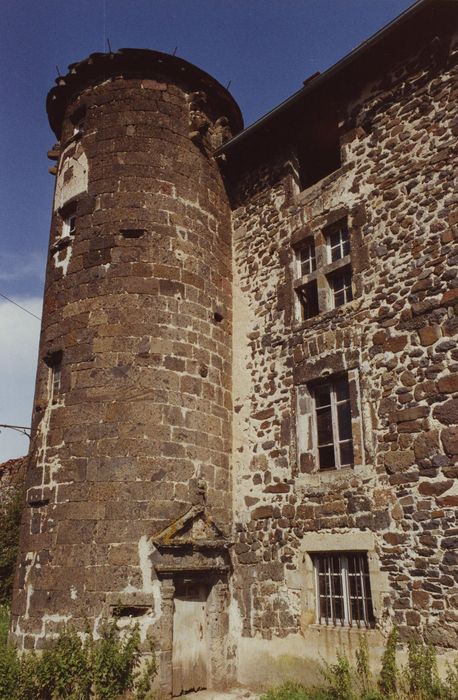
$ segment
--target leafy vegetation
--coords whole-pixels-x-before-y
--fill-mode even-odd
[[[74,630],[68,629],[60,635],[56,642],[40,654],[29,652],[20,656],[15,648],[5,643],[0,643],[0,700],[115,700],[128,691],[128,697],[144,700],[151,696],[151,686],[156,671],[154,657],[141,668],[140,637],[137,627],[121,638],[115,623],[107,624],[98,640],[93,640],[89,634],[82,640]]]
[[[16,492],[0,509],[0,606],[8,605],[11,598],[16,558],[17,554],[22,501],[20,492]]]
[[[323,681],[322,685],[309,688],[297,683],[288,682],[279,687],[269,690],[260,700],[458,700],[458,662],[453,666],[449,665],[445,679],[440,679],[437,671],[436,656],[433,648],[413,641],[409,644],[408,662],[404,668],[399,669],[396,660],[397,631],[393,630],[388,639],[382,659],[382,665],[378,679],[374,679],[369,668],[369,658],[367,641],[363,636],[356,654],[356,664],[352,664],[345,654],[339,653],[335,663],[322,665],[320,671]]]

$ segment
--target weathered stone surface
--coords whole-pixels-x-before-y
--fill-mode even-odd
[[[414,452],[416,460],[422,460],[436,454],[439,448],[439,435],[438,431],[427,431],[417,436],[414,441]]]
[[[441,393],[452,393],[458,391],[458,372],[441,378],[437,381],[438,388]]]
[[[433,417],[438,420],[442,423],[446,425],[451,425],[458,424],[458,399],[452,399],[436,407],[433,412]]]
[[[451,456],[458,455],[458,426],[454,427],[446,428],[441,431],[441,439],[444,449],[447,454]]]
[[[375,616],[374,647],[381,647],[381,632],[395,622],[403,638],[431,639],[446,647],[456,647],[453,589],[456,571],[456,368],[456,257],[451,229],[454,113],[452,60],[437,60],[424,34],[444,34],[443,47],[451,47],[448,22],[439,29],[424,22],[421,35],[411,30],[407,44],[387,51],[382,74],[368,63],[359,78],[332,85],[332,110],[323,85],[302,94],[305,122],[287,105],[272,132],[255,129],[211,156],[227,137],[237,108],[216,85],[193,85],[195,72],[137,74],[119,70],[112,81],[80,78],[76,69],[63,93],[69,100],[63,119],[48,273],[28,488],[35,505],[25,514],[13,625],[18,643],[37,646],[67,614],[81,627],[87,610],[94,626],[110,613],[107,601],[122,595],[150,596],[162,613],[142,621],[157,637],[164,695],[171,695],[174,604],[198,582],[205,588],[207,618],[215,627],[211,649],[231,649],[220,674],[234,674],[234,662],[257,668],[269,640],[268,665],[293,642],[327,655],[353,634],[330,624],[317,629],[314,563],[322,553],[367,553]],[[319,425],[338,464],[339,468],[320,469]],[[335,161],[326,167],[317,142],[331,127]],[[48,393],[53,360],[62,352],[61,386],[56,397]],[[65,213],[76,197],[76,233],[62,237]],[[85,129],[75,140],[72,113],[86,103]],[[331,243],[337,230],[350,242],[334,260]],[[320,387],[331,403],[334,423],[318,410]],[[299,252],[306,239],[315,246],[307,267]],[[345,270],[346,298],[336,293]],[[36,499],[40,488],[50,496],[47,506]]]
[[[432,495],[437,496],[442,494],[453,486],[453,480],[444,480],[446,481],[436,482],[429,481],[420,483],[418,488],[419,492],[423,495]]]
[[[420,341],[423,346],[427,346],[431,345],[437,341],[441,336],[441,331],[440,326],[435,325],[433,326],[428,326],[424,327],[419,330]]]
[[[415,453],[411,450],[399,450],[390,452],[384,454],[384,461],[387,472],[391,474],[397,472],[402,471],[411,466],[415,463]]]

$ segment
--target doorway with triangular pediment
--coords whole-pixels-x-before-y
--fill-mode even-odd
[[[230,682],[227,654],[228,620],[228,578],[230,571],[229,542],[222,530],[208,515],[203,504],[191,507],[187,512],[153,537],[154,552],[152,556],[152,564],[161,583],[162,612],[161,619],[161,647],[158,651],[159,670],[162,695],[175,697],[191,691],[206,689],[224,689]]]

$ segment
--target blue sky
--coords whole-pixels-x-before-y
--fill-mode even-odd
[[[107,38],[113,50],[124,47],[150,48],[172,53],[177,47],[177,55],[204,69],[225,85],[231,80],[230,90],[237,101],[248,125],[301,87],[303,80],[318,70],[325,70],[412,4],[412,0],[3,0],[0,30],[0,88],[2,96],[0,107],[0,292],[39,312],[42,291],[54,180],[47,172],[51,164],[45,154],[56,140],[47,123],[45,98],[59,70],[65,74],[69,63],[83,59],[93,52],[107,50]],[[0,298],[0,423],[30,423],[39,322]],[[3,430],[0,434],[0,461],[27,451],[26,439]]]

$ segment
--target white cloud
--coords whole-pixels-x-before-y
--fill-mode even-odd
[[[40,322],[9,302],[0,298],[0,423],[30,426],[38,352]],[[28,453],[28,438],[12,430],[0,428],[0,462]],[[41,315],[42,299],[38,297],[13,297],[16,302],[38,316]]]
[[[42,280],[44,276],[45,266],[42,255],[37,252],[31,251],[25,254],[21,254],[3,251],[1,253],[2,265],[0,272],[0,281],[12,281],[23,280],[27,281],[34,280]]]

